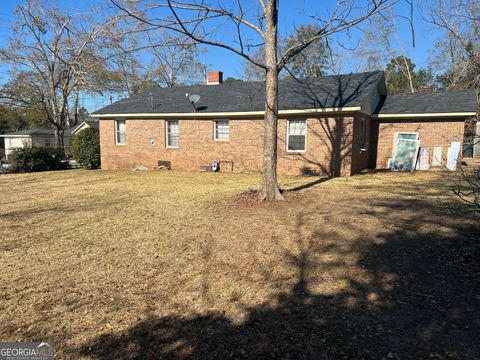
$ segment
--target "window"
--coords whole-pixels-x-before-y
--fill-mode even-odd
[[[216,120],[218,121],[214,121],[214,140],[224,141],[228,141],[229,139],[229,121],[227,120]]]
[[[416,132],[396,132],[394,135],[394,140],[392,150],[392,159],[395,153],[398,141],[399,140],[418,140],[419,136],[420,135]]]
[[[367,145],[366,140],[367,124],[365,118],[361,118],[360,121],[360,132],[359,136],[360,144],[361,151],[366,151],[367,149],[368,143]]]
[[[166,141],[167,147],[178,147],[179,145],[179,121],[175,120],[176,121],[167,121],[166,124]]]
[[[418,133],[397,133],[395,134],[396,140],[400,139],[409,140],[418,140]]]
[[[115,120],[115,141],[117,145],[125,145],[126,143],[126,124],[125,120]]]
[[[289,120],[287,123],[287,152],[302,152],[306,151],[306,131],[307,129],[306,120]]]
[[[51,147],[51,139],[49,138],[45,138],[44,141],[44,147]]]

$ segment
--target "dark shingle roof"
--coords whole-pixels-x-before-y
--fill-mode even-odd
[[[379,114],[414,114],[437,113],[477,112],[477,98],[475,90],[471,89],[464,90],[447,91],[428,93],[406,93],[389,95],[380,102],[375,112]]]
[[[14,132],[4,134],[1,136],[25,136],[46,135],[54,135],[54,131],[53,129],[45,128],[39,128],[35,129],[32,129],[22,130]]]
[[[98,121],[85,121],[85,123],[89,125],[91,127],[96,128],[94,129],[99,129],[99,125]]]
[[[186,97],[186,93],[200,95],[200,100],[196,105],[198,113],[264,111],[264,82],[237,82],[217,85],[202,85],[168,88],[158,88],[150,89],[130,98],[122,100],[96,111],[93,115],[108,114],[163,113],[193,113],[193,108]],[[368,72],[355,74],[328,76],[305,79],[300,82],[296,80],[279,80],[279,110],[300,109],[314,109],[344,107],[362,107],[377,90],[378,83],[383,80],[383,72]],[[151,93],[153,97],[153,103],[151,99]]]
[[[48,128],[37,128],[33,129],[22,130],[14,132],[13,132],[0,135],[1,137],[16,136],[52,136],[56,135],[54,129]],[[71,132],[72,129],[68,130],[66,130],[64,134],[65,136],[69,136]]]

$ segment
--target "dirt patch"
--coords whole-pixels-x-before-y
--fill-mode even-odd
[[[276,207],[281,206],[286,203],[288,204],[293,203],[302,199],[303,194],[297,191],[293,191],[285,190],[281,191],[284,200],[275,202],[271,202],[265,201],[260,199],[260,190],[256,189],[249,189],[249,190],[242,192],[231,197],[228,201],[233,205],[240,207],[247,207],[252,206],[265,208],[270,207]]]

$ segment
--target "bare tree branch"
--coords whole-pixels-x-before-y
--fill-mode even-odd
[[[291,58],[295,56],[306,48],[311,44],[319,39],[328,37],[335,34],[356,26],[373,15],[380,12],[393,5],[398,1],[378,0],[373,1],[373,6],[362,15],[352,19],[348,18],[352,9],[350,7],[346,13],[339,17],[335,17],[340,5],[338,3],[333,15],[319,31],[316,35],[302,42],[287,49],[279,62],[278,67],[281,69],[288,63]],[[314,18],[320,21],[325,22],[320,19]]]

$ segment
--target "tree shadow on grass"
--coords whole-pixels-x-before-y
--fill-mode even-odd
[[[294,254],[286,252],[284,260],[296,268],[296,282],[289,292],[277,294],[268,304],[247,308],[248,317],[238,325],[221,313],[159,317],[151,315],[123,333],[102,335],[79,349],[81,355],[97,359],[224,359],[228,358],[273,359],[472,359],[480,357],[480,322],[478,316],[480,309],[479,227],[473,222],[462,221],[463,214],[453,215],[449,208],[436,205],[428,201],[410,200],[398,200],[390,202],[374,201],[365,210],[366,215],[386,218],[395,223],[394,230],[377,233],[374,238],[362,234],[350,247],[342,246],[343,231],[339,228],[332,233],[319,228],[306,238],[301,230],[310,222],[312,213],[300,213],[296,220],[296,242],[300,251]],[[311,288],[312,276],[318,276],[318,268],[342,267],[342,258],[353,255],[366,276],[348,274],[341,281],[345,284],[336,291],[329,293],[316,292]],[[345,226],[360,231],[365,225],[350,221]],[[407,209],[412,215],[398,219],[396,213]],[[337,254],[337,261],[328,260],[322,255]]]
[[[323,177],[312,181],[295,187],[290,189],[285,189],[285,191],[292,192],[297,192],[311,187],[322,183],[332,179],[331,177]]]

